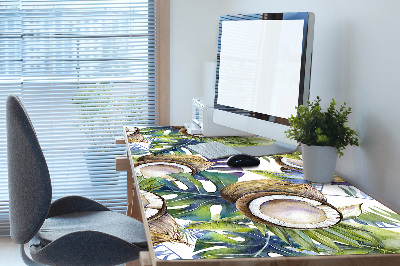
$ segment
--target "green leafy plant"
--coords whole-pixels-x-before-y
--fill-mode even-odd
[[[320,104],[321,100],[318,96],[314,102],[308,102],[308,106],[303,105],[303,106],[296,107],[297,115],[289,117],[290,129],[285,132],[287,137],[307,145],[322,146],[331,146],[336,148],[339,156],[343,155],[343,150],[347,145],[359,146],[357,135],[355,131],[346,126],[346,122],[348,122],[348,116],[351,112],[351,108],[346,106],[346,102],[340,107],[338,111],[335,107],[337,102],[333,99],[326,111],[322,111]]]

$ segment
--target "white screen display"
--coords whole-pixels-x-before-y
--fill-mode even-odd
[[[295,113],[295,108],[298,104],[300,76],[304,20],[248,20],[246,21],[222,21],[222,28],[218,93],[218,104],[250,111],[286,118]]]

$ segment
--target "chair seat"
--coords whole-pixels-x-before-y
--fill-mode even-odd
[[[45,220],[43,225],[37,234],[42,246],[46,245],[68,234],[81,231],[96,231],[117,237],[142,248],[146,248],[147,246],[145,231],[142,223],[134,219],[122,214],[110,211],[85,211],[81,212],[77,212],[55,216]]]

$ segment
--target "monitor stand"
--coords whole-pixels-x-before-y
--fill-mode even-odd
[[[243,147],[232,147],[236,150],[245,154],[258,157],[261,156],[277,155],[286,154],[292,153],[299,149],[300,146],[290,145],[292,144],[287,144],[282,142],[276,141],[276,142],[270,145],[247,146]]]

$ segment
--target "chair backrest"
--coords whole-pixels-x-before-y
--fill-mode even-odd
[[[26,243],[35,236],[47,216],[50,207],[52,195],[51,180],[46,162],[35,132],[28,115],[19,98],[15,95],[9,95],[6,106],[7,138],[8,174],[9,198],[10,228],[10,233],[13,241],[18,244]]]

